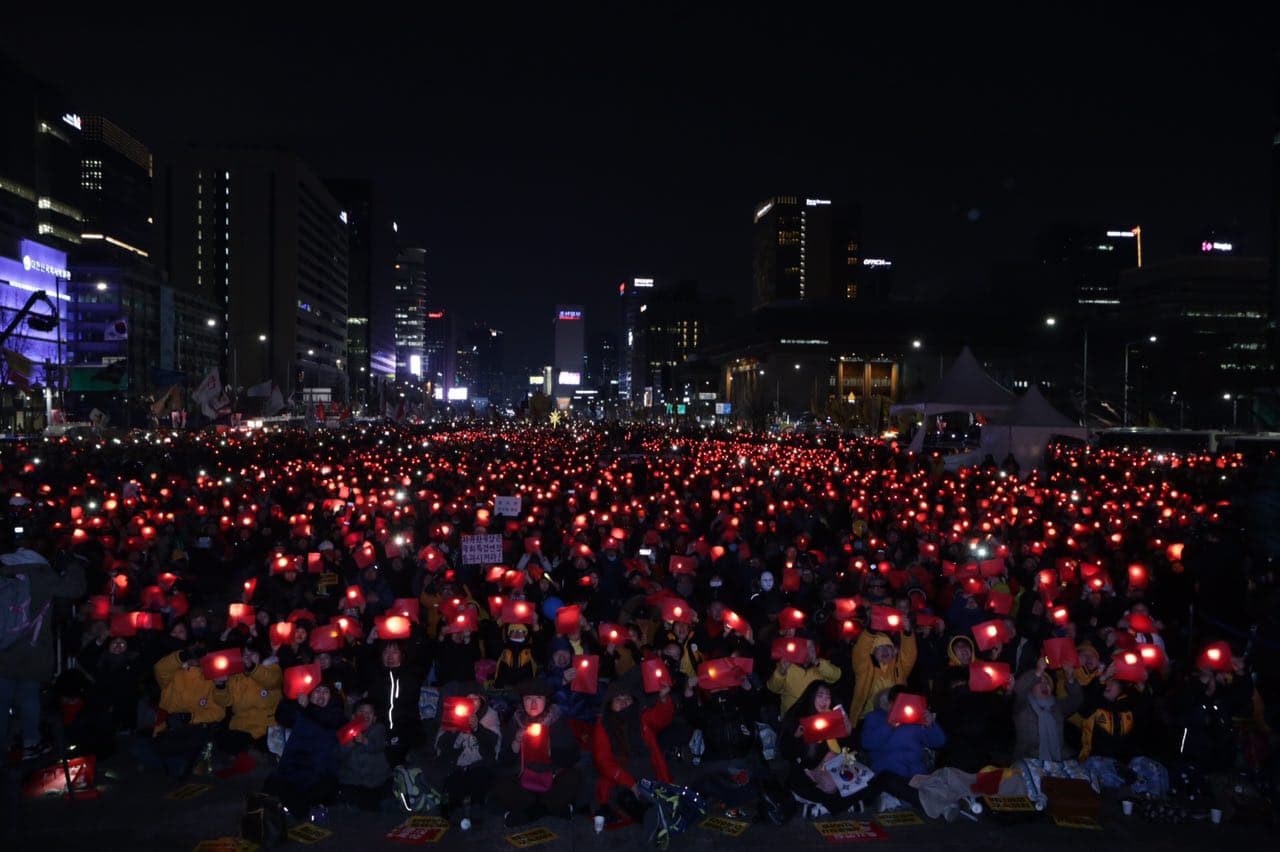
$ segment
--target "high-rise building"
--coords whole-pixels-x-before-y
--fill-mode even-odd
[[[150,259],[154,235],[153,200],[154,159],[147,146],[104,116],[87,115],[82,118],[80,157],[80,186],[84,209],[83,234],[84,246],[81,254],[114,263],[126,263]]]
[[[456,369],[456,352],[453,314],[444,310],[427,309],[425,322],[423,379],[432,384],[432,389],[441,388],[445,390],[453,386]]]
[[[425,261],[426,249],[406,247],[400,249],[396,257],[393,284],[393,299],[396,363],[396,380],[403,382],[417,382],[424,377],[424,355],[427,291]]]
[[[1129,409],[1131,414],[1143,410],[1142,399],[1187,406],[1190,410],[1179,419],[1208,426],[1229,423],[1229,400],[1241,394],[1251,395],[1266,383],[1271,367],[1267,346],[1270,273],[1266,259],[1213,252],[1160,261],[1124,272],[1119,278],[1120,304],[1113,319],[1101,332],[1124,338],[1111,343],[1110,353],[1114,358],[1123,352],[1131,364]],[[1137,388],[1137,362],[1151,367],[1143,389]],[[1144,422],[1140,417],[1131,416],[1131,422]]]
[[[860,267],[860,225],[857,207],[825,199],[790,196],[774,196],[757,205],[754,217],[753,258],[754,308],[783,304],[860,301],[857,283]]]
[[[504,337],[502,331],[493,328],[486,322],[475,322],[468,333],[468,342],[474,361],[474,382],[468,393],[472,397],[482,397],[494,402],[504,401],[508,395],[504,387]]]
[[[34,240],[57,252],[72,253],[80,245],[84,222],[80,178],[80,156],[83,122],[62,93],[0,56],[0,232],[4,244],[0,253],[12,257],[22,239]]]
[[[348,235],[347,344],[346,371],[353,398],[366,403],[369,398],[372,343],[371,339],[372,303],[374,270],[373,229],[373,197],[372,182],[360,179],[327,179],[324,184],[341,206],[339,220],[345,219]]]
[[[581,305],[557,305],[553,321],[554,338],[553,367],[553,395],[559,408],[567,408],[573,395],[582,386],[582,374],[584,370],[585,332],[585,311]]]
[[[1141,228],[1105,228],[1095,225],[1057,224],[1048,228],[1041,234],[1037,255],[1045,274],[1044,283],[1049,285],[1051,290],[1062,292],[1061,302],[1072,302],[1088,311],[1109,311],[1119,304],[1118,284],[1121,272],[1141,266]]]
[[[618,395],[618,342],[617,333],[610,331],[604,331],[592,336],[592,344],[588,353],[587,372],[585,379],[586,386],[597,390],[601,398],[612,398]]]
[[[646,299],[656,285],[652,277],[637,277],[619,284],[618,290],[621,300],[622,326],[618,349],[618,397],[625,402],[638,401],[642,395],[644,386],[643,379],[645,359],[643,348],[643,336],[640,331],[641,309]]]
[[[180,152],[164,172],[161,196],[163,203],[163,267],[174,287],[205,297],[219,308],[228,351],[223,375],[239,388],[267,380],[277,382],[286,398],[295,392],[300,400],[346,399],[348,252],[348,223],[342,220],[343,208],[297,155],[277,149],[193,147]]]
[[[645,356],[643,386],[653,405],[670,401],[674,389],[673,380],[676,368],[691,360],[704,343],[712,312],[718,307],[701,299],[695,281],[681,281],[674,285],[655,288],[641,307],[640,328]]]

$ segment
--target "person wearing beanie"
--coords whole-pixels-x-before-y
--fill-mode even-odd
[[[521,702],[510,719],[502,740],[504,757],[515,762],[519,767],[516,773],[500,779],[493,786],[494,799],[505,808],[504,823],[508,828],[523,825],[550,813],[571,820],[580,777],[576,768],[581,752],[561,711],[550,700],[550,689],[545,681],[533,679],[518,686]]]

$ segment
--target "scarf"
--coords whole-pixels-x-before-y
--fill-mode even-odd
[[[1037,717],[1039,749],[1039,759],[1047,761],[1062,761],[1062,734],[1060,724],[1053,713],[1056,701],[1053,697],[1041,698],[1030,696],[1028,702]]]

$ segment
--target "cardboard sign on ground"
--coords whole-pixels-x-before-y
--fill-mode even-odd
[[[546,843],[556,839],[557,835],[546,827],[537,827],[505,836],[508,843],[517,848],[526,848]]]
[[[431,816],[413,816],[393,829],[384,837],[389,841],[406,845],[426,845],[439,842],[450,826],[449,821],[441,817]]]
[[[165,799],[182,801],[191,799],[199,796],[212,789],[212,785],[193,783],[189,783],[172,791],[164,796]]]
[[[814,822],[814,827],[827,843],[846,843],[876,841],[887,839],[888,833],[880,826],[873,822],[850,820],[833,820],[829,821]]]
[[[1034,812],[1036,809],[1034,803],[1028,798],[1024,796],[982,796],[986,804],[992,811],[1007,813]]]
[[[720,816],[711,816],[702,822],[698,827],[732,837],[741,836],[749,826],[748,822]]]
[[[876,815],[874,821],[884,827],[897,827],[923,825],[923,819],[919,814],[911,810],[882,812]]]
[[[307,845],[318,843],[333,835],[332,830],[319,827],[309,823],[303,823],[289,830],[288,838]]]

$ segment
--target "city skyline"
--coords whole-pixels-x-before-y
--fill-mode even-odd
[[[667,283],[690,279],[744,311],[750,306],[752,206],[775,193],[815,193],[861,207],[865,255],[893,258],[895,298],[973,292],[987,283],[994,262],[1031,257],[1037,232],[1057,221],[1143,227],[1150,257],[1170,257],[1210,232],[1229,234],[1245,254],[1266,256],[1274,52],[1259,18],[1249,21],[1162,11],[1160,17],[1086,7],[1037,36],[1010,43],[982,17],[924,23],[811,15],[781,21],[749,7],[732,18],[708,11],[636,14],[612,24],[586,18],[509,20],[504,28],[479,28],[479,20],[430,18],[392,33],[371,22],[326,33],[229,16],[197,27],[156,19],[125,24],[86,17],[56,28],[64,48],[54,63],[23,33],[48,29],[48,18],[24,11],[27,23],[0,37],[0,47],[93,112],[105,115],[163,155],[190,141],[288,146],[320,175],[372,179],[379,220],[396,218],[407,241],[428,248],[429,301],[507,332],[509,365],[547,360],[547,305],[581,302],[600,330],[617,317],[616,281],[645,274]],[[428,50],[405,50],[419,35]]]

